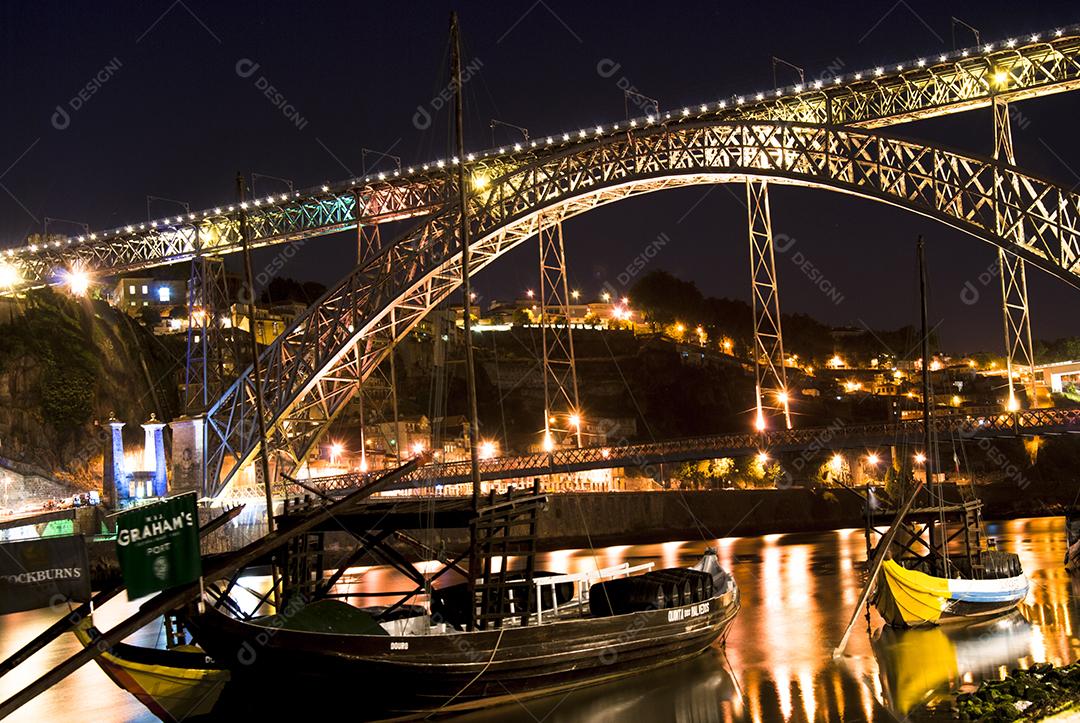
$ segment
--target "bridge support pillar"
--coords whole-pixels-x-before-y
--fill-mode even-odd
[[[791,429],[791,421],[782,334],[768,187],[764,180],[751,180],[746,182],[754,330],[754,350],[756,407],[755,428],[762,432],[768,427],[767,416],[782,412],[785,427]]]
[[[168,493],[172,495],[193,491],[201,496],[206,494],[205,479],[206,462],[205,449],[205,418],[201,416],[185,416],[175,420],[169,424],[172,434],[171,473],[168,478]]]
[[[581,448],[584,422],[580,408],[571,322],[570,299],[567,276],[565,251],[561,220],[545,230],[542,217],[538,223],[540,284],[539,295],[539,309],[542,340],[545,410],[543,446],[548,452],[556,446],[552,432],[560,431],[574,438],[577,446]],[[565,414],[565,427],[555,427],[561,414]]]
[[[226,380],[237,368],[232,329],[226,330],[223,316],[229,312],[229,297],[223,259],[205,256],[201,253],[192,260],[187,299],[188,334],[184,396],[187,413],[203,412],[215,402],[225,390]]]
[[[1023,258],[999,248],[998,257],[1001,276],[1008,392],[1007,407],[1009,411],[1017,411],[1020,406],[1016,393],[1018,366],[1026,366],[1029,379],[1027,389],[1029,407],[1038,405],[1036,386],[1025,264]],[[1019,189],[1007,188],[1005,180],[999,173],[995,176],[995,231],[1002,236],[1015,229],[1018,243],[1023,241],[1023,226],[1018,210],[1011,209],[1009,200],[1019,196]],[[995,99],[993,103],[994,131],[994,158],[1011,165],[1016,164],[1007,101]]]
[[[109,435],[105,446],[103,463],[103,489],[102,493],[106,506],[115,509],[120,509],[130,496],[130,484],[126,468],[122,431],[125,423],[111,417],[108,423]]]

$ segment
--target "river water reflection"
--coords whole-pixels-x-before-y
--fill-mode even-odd
[[[743,607],[731,631],[726,650],[713,649],[692,661],[613,683],[546,698],[526,701],[459,717],[463,721],[587,721],[782,722],[919,720],[938,717],[952,692],[975,688],[979,681],[1037,662],[1066,663],[1077,659],[1080,642],[1072,629],[1080,600],[1080,577],[1075,584],[1062,567],[1065,544],[1062,517],[989,523],[988,534],[997,538],[1000,549],[1017,552],[1033,585],[1018,613],[975,626],[904,631],[887,630],[874,612],[869,636],[862,620],[843,659],[832,661],[831,654],[860,592],[865,546],[861,530],[601,548],[596,550],[565,550],[544,554],[541,569],[575,572],[618,563],[655,562],[659,567],[693,564],[707,545],[717,546],[722,564],[734,573],[743,593]],[[155,720],[136,701],[118,689],[95,667],[90,665],[10,719],[18,722],[68,718],[76,710],[78,719],[102,721]],[[0,617],[0,655],[7,655],[53,619],[47,610]],[[0,693],[5,697],[78,647],[72,637],[55,643],[29,662],[28,669],[0,679]],[[377,589],[397,583],[383,568],[357,570],[358,583]],[[106,627],[124,614],[124,604],[111,604],[98,615]],[[159,635],[155,630],[143,630],[133,639],[146,645]],[[355,719],[357,708],[343,700],[343,706]]]

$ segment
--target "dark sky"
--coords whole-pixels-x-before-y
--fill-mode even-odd
[[[401,155],[406,164],[447,155],[444,119],[421,131],[413,121],[419,107],[430,109],[446,78],[447,20],[452,5],[439,2],[203,2],[196,0],[78,3],[11,1],[0,8],[0,244],[16,245],[47,216],[83,221],[97,230],[145,218],[147,194],[184,200],[199,208],[230,202],[237,170],[287,177],[303,187],[360,173],[364,147]],[[771,55],[804,67],[812,79],[831,67],[847,72],[927,56],[952,48],[949,16],[956,15],[980,30],[986,42],[1080,22],[1076,2],[690,3],[684,2],[526,2],[456,3],[462,18],[465,60],[479,69],[466,85],[467,145],[473,150],[491,146],[491,117],[526,126],[536,136],[624,118],[620,77],[669,108],[772,87]],[[808,312],[830,323],[895,327],[916,321],[914,238],[920,232],[928,238],[934,320],[951,350],[999,349],[1003,344],[997,280],[984,287],[978,278],[997,258],[994,248],[931,221],[873,202],[821,191],[773,187],[774,231],[797,240],[778,260],[783,310]],[[705,293],[749,299],[743,186],[729,185],[663,192],[605,207],[565,224],[573,283],[592,296],[661,232],[671,239],[652,264],[695,281]],[[1020,104],[1025,128],[1013,128],[1019,165],[1071,187],[1080,180],[1080,140],[1075,130],[1080,95],[1064,94]],[[1033,269],[1029,280],[1036,338],[1080,334],[1076,305],[1080,292]],[[893,128],[893,132],[982,154],[993,150],[990,110]],[[348,266],[356,245],[351,235],[312,240],[284,273],[332,284]],[[504,257],[475,282],[485,299],[509,297],[536,285],[535,245],[529,243]],[[840,290],[841,303],[828,299],[795,267],[794,258],[805,258]],[[266,77],[304,120],[300,129],[254,87],[257,77]],[[76,111],[71,98],[103,69],[107,79]],[[966,306],[959,297],[966,280],[982,291],[978,303]],[[251,78],[237,74],[238,61],[259,63]],[[602,60],[620,64],[610,78],[597,71]],[[67,124],[54,121],[58,104],[68,110]],[[259,181],[257,193],[278,190],[273,181]],[[513,133],[500,128],[496,143],[513,142]],[[154,217],[177,210],[157,205]]]

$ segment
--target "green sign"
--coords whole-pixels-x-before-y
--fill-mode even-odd
[[[190,493],[132,509],[119,515],[117,523],[117,553],[129,600],[196,581],[202,574],[196,494]]]

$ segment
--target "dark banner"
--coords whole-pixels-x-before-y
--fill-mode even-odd
[[[87,602],[90,597],[90,584],[86,543],[82,536],[61,536],[52,538],[14,542],[0,545],[0,614],[30,610],[68,602]]]
[[[201,576],[201,559],[196,495],[191,493],[132,509],[119,515],[117,522],[117,553],[129,600],[195,581]]]

